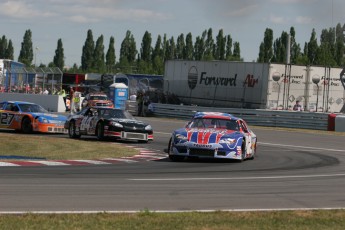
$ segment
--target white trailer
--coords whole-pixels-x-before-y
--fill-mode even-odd
[[[291,109],[297,100],[301,101],[305,110],[311,111],[338,112],[343,107],[345,95],[339,76],[342,69],[338,68],[312,67],[278,64],[246,62],[210,61],[198,61],[170,60],[165,63],[164,86],[165,93],[175,95],[185,104],[194,104],[202,106],[207,106],[237,108],[264,109]]]

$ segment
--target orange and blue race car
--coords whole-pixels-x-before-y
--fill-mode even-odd
[[[67,118],[67,116],[50,113],[41,106],[37,104],[28,102],[16,101],[4,101],[0,103],[0,128],[11,129],[25,133],[39,132],[46,133],[67,133],[67,129],[64,129],[64,124]]]

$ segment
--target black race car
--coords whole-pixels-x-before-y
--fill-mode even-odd
[[[153,140],[153,130],[151,125],[145,123],[134,118],[128,111],[119,109],[102,107],[87,107],[78,113],[73,115],[70,115],[64,125],[65,128],[68,129],[68,133],[70,138],[78,138],[82,135],[92,135],[97,136],[98,139],[102,139],[106,137],[112,137],[117,139],[126,140],[135,140],[146,143],[151,140]]]

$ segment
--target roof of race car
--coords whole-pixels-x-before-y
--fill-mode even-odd
[[[231,120],[238,120],[241,118],[238,118],[232,115],[232,114],[216,112],[196,112],[193,117],[194,118],[215,118]]]
[[[36,103],[21,101],[3,101],[0,103],[7,103],[22,104],[34,104]]]

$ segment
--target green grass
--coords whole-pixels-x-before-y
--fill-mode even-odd
[[[98,141],[94,138],[82,139],[71,139],[67,137],[60,137],[52,135],[43,135],[39,136],[7,133],[2,132],[0,135],[0,156],[6,156],[10,155],[30,157],[36,157],[45,158],[49,160],[84,159],[99,159],[111,157],[115,158],[119,157],[132,156],[138,154],[139,151],[132,148],[127,147],[123,144],[116,143],[115,141]]]
[[[156,213],[147,210],[133,214],[111,214],[107,213],[91,214],[35,214],[13,215],[4,215],[0,216],[0,228],[9,230],[14,229],[57,229],[61,230],[66,229],[114,229],[119,230],[123,229],[140,230],[174,230],[178,229],[195,230],[217,230],[248,229],[297,230],[301,229],[306,230],[324,230],[328,229],[337,230],[343,230],[345,227],[345,210],[298,211],[287,211],[247,212],[211,212],[165,213]]]

